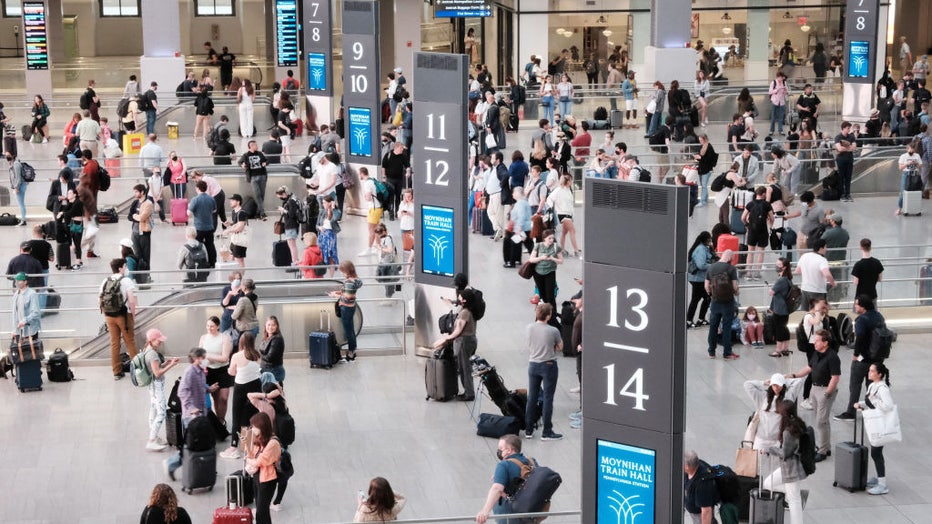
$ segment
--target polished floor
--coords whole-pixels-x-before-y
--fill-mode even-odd
[[[474,515],[482,505],[495,463],[495,441],[476,436],[468,402],[437,403],[424,401],[424,361],[409,352],[407,356],[365,356],[329,371],[310,369],[296,347],[293,358],[287,359],[286,391],[299,433],[292,449],[296,470],[280,512],[273,514],[275,523],[327,523],[352,521],[356,494],[374,476],[384,476],[409,499],[403,519]],[[0,475],[6,482],[0,502],[1,521],[13,523],[124,523],[137,521],[153,484],[166,481],[161,464],[167,454],[144,451],[149,395],[126,380],[114,382],[106,365],[85,362],[74,368],[78,381],[63,384],[47,383],[43,392],[20,394],[11,383],[0,381],[0,433],[6,436]],[[924,412],[930,389],[929,335],[924,333],[902,335],[888,366],[903,423],[904,442],[886,448],[890,494],[876,497],[832,488],[833,459],[821,464],[816,474],[803,483],[811,492],[805,513],[806,523],[925,523],[932,508],[932,460],[920,445],[932,429]],[[731,464],[752,405],[741,387],[744,380],[766,378],[775,371],[789,372],[802,366],[802,357],[775,360],[759,349],[739,348],[740,361],[709,360],[704,354],[705,331],[689,331],[686,445],[708,462]],[[497,366],[509,388],[526,387],[526,354],[522,328],[533,319],[530,284],[500,266],[501,244],[470,234],[471,280],[485,295],[489,308],[478,329],[479,353]],[[555,402],[555,430],[566,435],[560,442],[526,441],[525,452],[561,473],[565,481],[552,502],[554,511],[579,509],[582,490],[580,472],[581,432],[569,428],[568,414],[578,409],[579,397],[568,390],[577,385],[572,359],[560,359],[561,376]],[[878,248],[932,243],[927,217],[893,218],[894,197],[862,197],[851,203],[835,203],[854,239],[870,235]],[[104,260],[116,255],[118,239],[129,235],[127,223],[102,228],[100,259],[86,262],[82,272],[52,273],[51,284],[80,290],[64,308],[94,304],[93,289],[104,275]],[[212,492],[179,496],[196,523],[208,523],[213,509],[224,504],[222,478]],[[154,269],[170,269],[181,241],[181,228],[158,226],[155,233]],[[362,217],[349,217],[341,237],[341,252],[352,258],[365,244],[365,226]],[[561,299],[577,291],[573,278],[581,275],[581,260],[571,258],[557,271]],[[29,237],[27,228],[3,228],[0,252],[4,260],[15,254],[19,241]],[[173,332],[168,326],[169,348],[180,354],[198,335]],[[714,223],[714,211],[704,207],[690,222],[691,236]],[[187,156],[203,154],[203,146],[187,138],[165,144]],[[68,312],[47,318],[44,329],[71,329],[76,319]],[[632,151],[646,148],[641,131],[619,131],[616,137],[632,145]],[[850,439],[852,424],[832,421],[833,442]],[[39,146],[30,150],[29,160],[57,154],[57,147]],[[243,466],[239,462],[218,459],[220,477]],[[272,238],[270,221],[255,237],[256,245],[267,245]],[[362,299],[380,299],[381,288],[373,285],[362,288]],[[526,148],[531,129],[524,129],[508,141]],[[849,352],[842,350],[843,384],[847,384]],[[553,517],[547,522],[580,522],[579,517]],[[486,399],[477,411],[496,412]],[[932,256],[927,248],[908,256]],[[372,303],[373,315],[389,315]],[[143,304],[150,304],[156,295],[143,295]],[[183,371],[182,367],[169,373],[171,380]],[[125,195],[129,186],[114,186]],[[30,191],[45,192],[37,183]]]

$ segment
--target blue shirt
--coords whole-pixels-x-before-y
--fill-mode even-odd
[[[519,160],[512,163],[509,168],[510,180],[510,188],[524,187],[526,178],[529,172],[529,166],[524,160]]]
[[[216,211],[216,202],[206,193],[200,193],[189,202],[188,209],[192,214],[195,229],[199,231],[213,231],[213,215]]]
[[[505,488],[505,493],[510,496],[514,494],[515,488],[513,485],[515,480],[521,477],[521,468],[516,464],[508,459],[514,458],[525,464],[531,463],[523,454],[517,453],[503,458],[497,465],[493,477],[493,483],[502,484]]]
[[[529,202],[525,199],[521,199],[516,202],[511,212],[511,217],[514,223],[515,229],[514,227],[515,232],[524,231],[529,231],[532,229],[531,212],[531,208]]]

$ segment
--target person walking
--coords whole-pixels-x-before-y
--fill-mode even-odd
[[[245,471],[253,475],[256,510],[255,520],[256,524],[271,524],[270,508],[277,484],[278,475],[276,467],[282,455],[282,447],[280,441],[275,437],[271,421],[268,415],[260,412],[252,416],[249,421],[252,434],[251,445],[247,451],[247,456],[245,460]]]
[[[553,411],[553,400],[559,375],[556,353],[563,350],[562,336],[559,330],[550,324],[553,313],[552,304],[542,303],[535,306],[535,322],[527,328],[527,346],[529,351],[528,384],[528,396],[525,417],[526,428],[524,435],[525,439],[533,439],[534,429],[541,418],[543,429],[540,439],[546,441],[561,440],[564,435],[554,432],[552,419]]]

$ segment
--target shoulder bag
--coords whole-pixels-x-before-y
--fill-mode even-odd
[[[247,224],[242,231],[232,234],[230,240],[231,244],[242,247],[248,248],[251,239],[252,233],[250,226]]]
[[[868,409],[862,410],[864,428],[871,446],[876,447],[884,446],[888,444],[902,441],[902,436],[897,407],[894,405],[890,411],[885,411],[878,409]]]

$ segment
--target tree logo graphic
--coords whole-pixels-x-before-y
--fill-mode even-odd
[[[867,63],[867,57],[861,55],[852,57],[852,63],[854,67],[854,72],[858,74],[864,74]]]
[[[439,265],[441,261],[444,257],[449,246],[449,240],[443,237],[436,235],[431,235],[428,239],[428,243],[430,247],[432,254],[436,264]]]
[[[317,85],[321,84],[324,73],[323,68],[314,68],[311,70],[311,74],[314,80],[314,84]]]
[[[353,132],[353,138],[357,144],[357,148],[361,149],[365,146],[368,136],[369,130],[364,127],[359,126],[355,128]]]
[[[634,495],[626,498],[616,490],[612,490],[613,495],[608,495],[607,498],[610,501],[609,508],[613,510],[617,517],[617,524],[638,524],[638,518],[642,513],[639,508],[645,507],[645,504],[632,502],[640,496]]]

